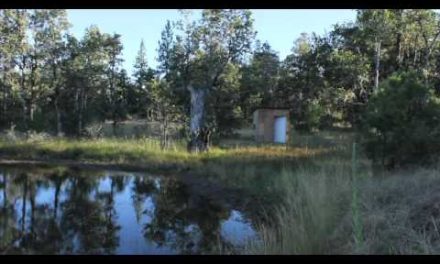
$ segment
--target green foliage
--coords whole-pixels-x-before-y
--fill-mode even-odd
[[[306,109],[304,112],[303,122],[301,123],[297,123],[297,128],[309,131],[313,129],[315,129],[319,127],[321,123],[321,120],[324,116],[323,106],[321,105],[319,100],[312,100],[306,105]]]
[[[215,131],[217,136],[221,137],[230,135],[234,129],[240,128],[242,126],[243,118],[240,102],[240,90],[240,80],[241,76],[239,67],[231,63],[226,66],[224,72],[219,78],[218,87],[208,95],[206,104],[207,108],[206,115],[206,123]]]
[[[413,72],[396,74],[382,83],[378,92],[371,98],[364,117],[362,130],[365,139],[364,146],[369,156],[375,161],[383,162],[382,164],[390,167],[410,165],[416,163],[427,163],[435,161],[440,149],[440,98],[434,94],[431,88],[422,84],[421,77]]]
[[[188,12],[183,12],[183,18],[175,24],[177,31],[176,38],[171,32],[170,22],[167,24],[162,34],[162,38],[159,44],[159,59],[161,63],[160,69],[165,74],[165,78],[175,89],[177,94],[181,95],[179,100],[183,107],[189,115],[190,124],[188,125],[191,139],[188,146],[190,151],[208,150],[209,134],[225,122],[218,121],[222,118],[218,113],[218,109],[213,108],[212,102],[219,101],[228,101],[228,98],[223,97],[227,90],[236,90],[238,81],[235,77],[238,72],[234,69],[242,63],[244,55],[251,51],[251,44],[256,33],[253,29],[253,19],[249,10],[215,9],[217,10],[202,10],[200,19],[191,21]],[[209,133],[198,133],[205,128],[209,128]],[[238,91],[231,96],[238,98]],[[229,128],[224,132],[229,132]]]
[[[155,71],[148,66],[147,57],[147,52],[145,48],[144,42],[142,39],[140,46],[136,59],[134,66],[135,70],[133,76],[135,78],[134,85],[130,85],[127,94],[127,111],[131,114],[137,114],[141,116],[146,116],[149,111],[153,109],[152,104],[152,96],[150,91],[151,89],[151,84],[155,76]]]

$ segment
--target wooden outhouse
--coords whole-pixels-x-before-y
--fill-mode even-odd
[[[255,136],[255,140],[259,142],[287,143],[289,134],[289,110],[286,108],[257,108],[253,113],[253,125]]]

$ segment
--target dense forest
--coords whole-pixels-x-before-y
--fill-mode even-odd
[[[203,10],[199,20],[191,19],[191,12],[183,11],[181,20],[166,22],[156,51],[148,51],[141,41],[132,77],[123,67],[121,35],[103,33],[96,25],[88,27],[80,40],[70,34],[66,10],[0,10],[0,126],[4,129],[16,128],[21,131],[44,131],[60,136],[84,136],[90,124],[107,120],[115,124],[126,119],[143,118],[158,120],[162,123],[165,139],[168,123],[182,119],[188,126],[182,133],[188,137],[190,149],[201,150],[206,149],[203,132],[207,129],[215,137],[231,134],[234,128],[250,125],[255,107],[288,107],[296,129],[307,131],[335,126],[360,127],[369,102],[385,80],[412,71],[417,83],[430,88],[426,92],[435,97],[440,91],[439,61],[440,57],[440,18],[433,10],[358,10],[355,22],[335,25],[326,35],[304,33],[293,42],[291,53],[283,61],[267,42],[263,43],[257,40],[251,10]],[[149,67],[146,56],[157,57],[159,65],[156,70]]]

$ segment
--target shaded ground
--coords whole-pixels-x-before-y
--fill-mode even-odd
[[[29,167],[39,167],[44,166],[48,167],[53,166],[64,166],[81,169],[102,170],[122,171],[127,172],[156,172],[156,171],[167,174],[171,173],[175,174],[180,172],[189,170],[189,168],[184,166],[179,166],[175,164],[162,164],[159,168],[155,168],[150,165],[136,164],[115,164],[103,162],[94,162],[80,161],[60,159],[42,159],[40,160],[36,159],[28,160],[0,159],[0,165],[13,166],[17,166],[17,165]]]

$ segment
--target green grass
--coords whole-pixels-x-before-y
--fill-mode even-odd
[[[0,157],[4,159],[37,160],[72,160],[81,162],[137,165],[150,166],[154,168],[169,167],[170,163],[177,168],[193,168],[196,172],[201,166],[203,172],[218,171],[214,164],[219,164],[224,167],[231,163],[236,165],[257,163],[268,165],[304,158],[323,153],[329,150],[322,148],[311,149],[292,147],[287,149],[283,146],[270,145],[258,146],[248,145],[244,147],[235,147],[223,145],[213,148],[207,153],[192,154],[187,152],[185,142],[181,141],[173,142],[167,150],[160,149],[160,140],[148,138],[130,138],[76,139],[43,138],[16,140],[8,140],[4,138],[0,140]],[[213,164],[212,171],[208,168]]]
[[[63,139],[52,139],[48,140],[35,141],[30,142],[25,140],[16,142],[0,141],[0,154],[3,158],[18,159],[35,159],[42,160],[59,159],[93,162],[104,162],[120,164],[149,164],[156,166],[167,163],[182,165],[190,160],[190,155],[184,151],[182,147],[176,144],[166,151],[162,151],[158,141],[147,139],[109,139],[87,140]]]

